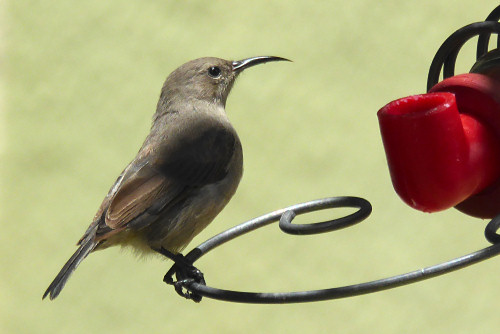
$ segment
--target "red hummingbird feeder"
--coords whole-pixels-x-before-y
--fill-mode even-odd
[[[435,212],[453,207],[471,216],[483,218],[492,218],[500,214],[500,38],[496,49],[488,51],[488,42],[492,33],[500,34],[500,6],[490,14],[486,21],[468,25],[458,30],[445,41],[436,54],[429,70],[426,94],[409,96],[391,102],[378,111],[379,124],[393,186],[400,197],[413,208],[426,212]],[[454,69],[457,56],[462,46],[470,39],[479,35],[476,62],[469,73],[454,76]],[[438,83],[442,68],[444,79]]]

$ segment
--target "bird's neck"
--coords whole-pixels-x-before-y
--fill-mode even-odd
[[[153,117],[153,124],[163,121],[168,123],[168,118],[194,114],[220,117],[226,118],[225,107],[225,101],[209,101],[205,99],[199,99],[192,97],[180,100],[178,99],[161,99],[158,103],[156,111]]]

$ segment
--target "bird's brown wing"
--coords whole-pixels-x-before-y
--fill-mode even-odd
[[[167,145],[156,152],[157,156],[143,157],[142,161],[147,160],[136,172],[134,166],[126,173],[109,200],[109,205],[103,214],[103,220],[97,234],[98,239],[102,240],[119,231],[131,226],[138,226],[143,227],[149,223],[148,218],[159,214],[173,204],[188,198],[190,193],[205,185],[220,181],[227,175],[229,164],[234,152],[236,140],[232,131],[222,128],[200,131],[197,135],[175,141],[175,145]]]
[[[113,197],[105,214],[105,225],[113,230],[121,228],[142,213],[153,206],[158,201],[165,197],[165,191],[168,187],[168,181],[164,176],[145,166],[123,183]]]

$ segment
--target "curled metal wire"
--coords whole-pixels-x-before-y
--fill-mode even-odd
[[[491,35],[491,33],[485,33],[487,34],[482,34],[479,36],[477,44],[476,59],[477,60],[487,53],[488,51],[489,40]],[[498,22],[500,19],[500,6],[498,6],[489,14],[485,21],[493,21]],[[498,35],[497,38],[497,48],[499,48],[500,46],[500,35]]]
[[[470,24],[458,30],[448,37],[438,50],[431,64],[428,75],[427,86],[427,92],[439,82],[439,77],[443,69],[443,79],[454,76],[456,60],[459,53],[464,44],[472,38],[479,35],[476,56],[476,61],[488,52],[488,46],[490,37],[493,32],[499,35],[497,41],[497,48],[500,48],[500,24],[498,21],[500,18],[500,6],[497,6],[490,14],[485,21]]]
[[[349,297],[381,291],[413,283],[448,273],[485,260],[500,254],[500,235],[496,232],[500,227],[500,214],[487,225],[485,232],[488,240],[494,245],[440,264],[391,277],[352,285],[316,290],[278,293],[268,292],[248,292],[219,289],[199,283],[180,272],[176,272],[177,282],[170,283],[176,286],[176,290],[180,295],[198,302],[204,297],[225,301],[262,304],[282,304],[319,301]],[[300,232],[293,231],[292,234],[309,234],[326,232],[350,226],[367,218],[371,212],[371,206],[369,202],[361,198],[355,197],[332,197],[299,204],[269,213],[236,226],[211,238],[192,250],[185,257],[191,264],[215,248],[242,235],[280,220],[280,227],[286,226],[285,230],[288,234],[293,218],[297,215],[329,208],[346,207],[354,207],[360,209],[348,216],[326,222],[306,225],[297,225]],[[179,287],[186,289],[190,293],[180,293]]]
[[[500,242],[500,236],[497,232],[500,228],[500,215],[498,215],[490,221],[490,223],[486,226],[485,231],[485,236],[488,241],[493,244],[499,244]]]

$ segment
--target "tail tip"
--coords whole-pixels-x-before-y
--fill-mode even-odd
[[[49,299],[52,300],[56,298],[58,294],[55,294],[53,290],[49,287],[44,293],[42,297],[42,301],[43,300],[48,296],[49,296]]]

